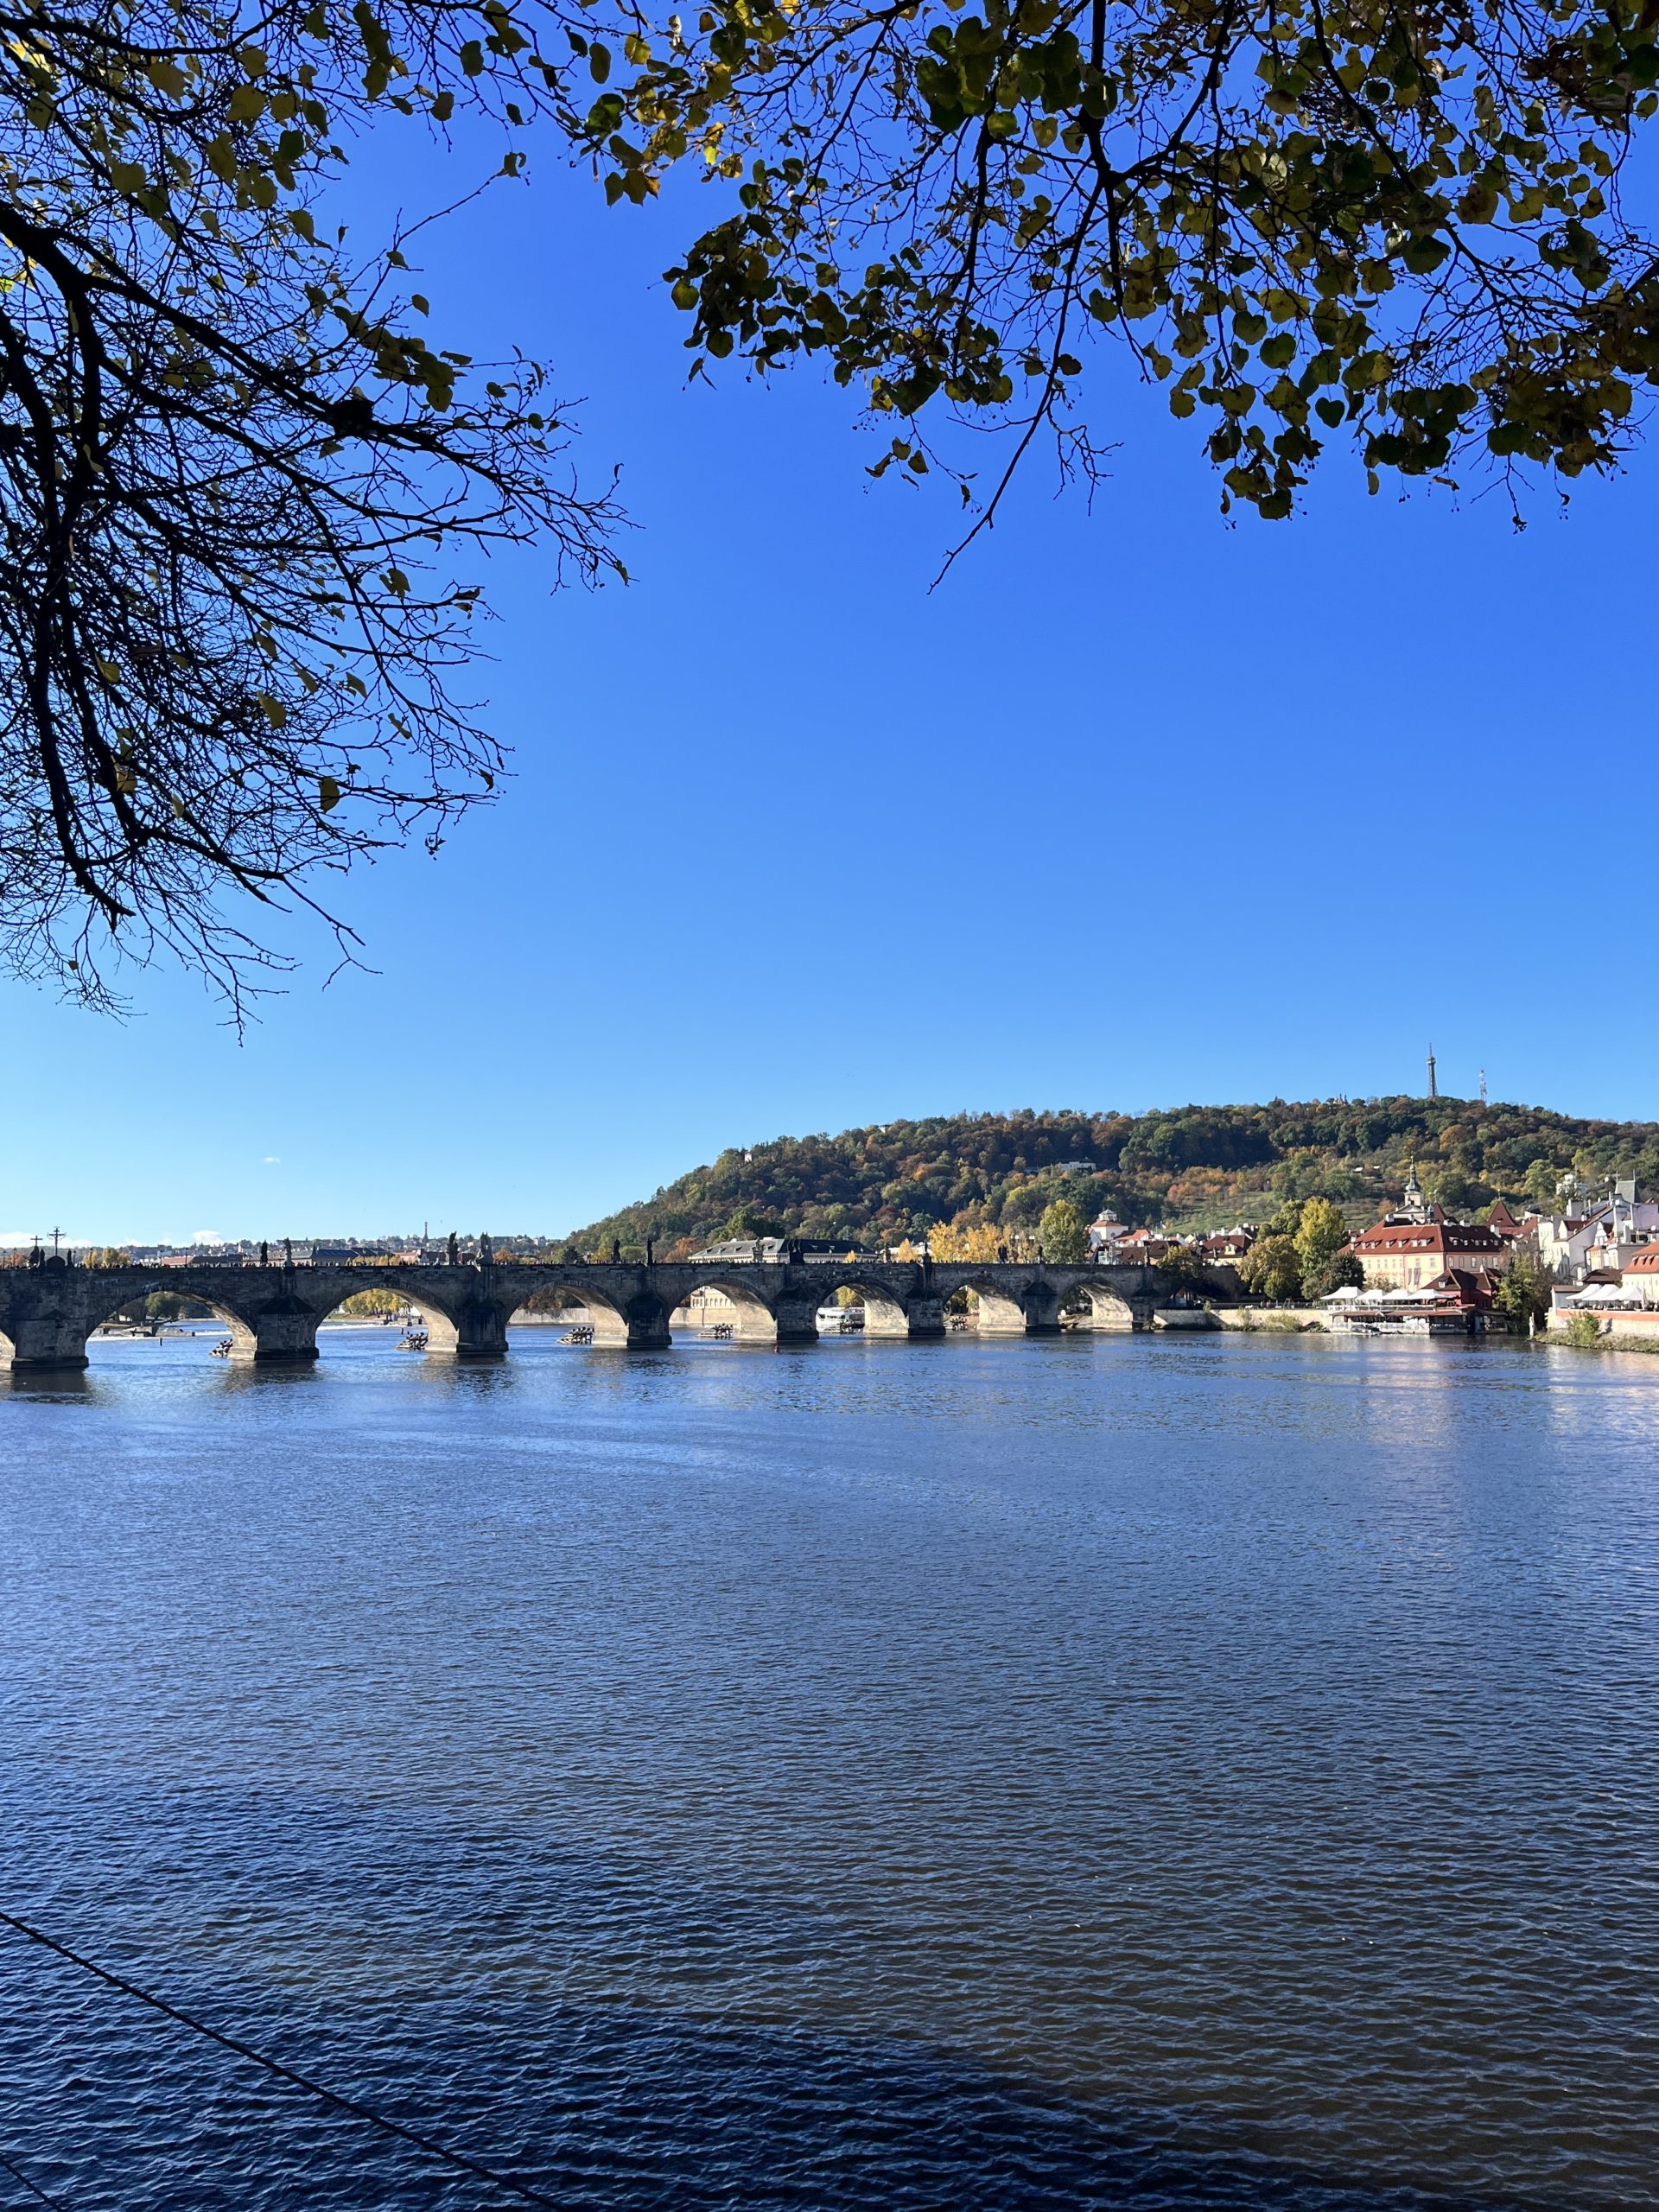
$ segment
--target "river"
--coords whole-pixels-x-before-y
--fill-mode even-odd
[[[711,1344],[636,1357],[566,1350],[531,1329],[499,1369],[446,1367],[372,1330],[331,1332],[314,1371],[255,1376],[211,1360],[207,1339],[99,1343],[84,1385],[0,1393],[0,1907],[316,2079],[578,2212],[1571,2212],[1659,2202],[1659,1359],[1525,1347],[1230,1337],[833,1344],[781,1355]],[[69,2212],[491,2206],[512,2200],[266,2076],[0,1928],[0,2205],[54,2200]]]

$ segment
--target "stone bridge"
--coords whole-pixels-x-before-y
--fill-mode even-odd
[[[1015,1337],[1058,1333],[1062,1309],[1082,1293],[1083,1327],[1144,1330],[1172,1294],[1150,1267],[849,1260],[754,1263],[559,1264],[463,1262],[457,1264],[331,1267],[300,1264],[87,1268],[54,1259],[35,1267],[0,1268],[0,1365],[19,1370],[84,1368],[91,1333],[124,1307],[160,1291],[205,1303],[227,1328],[235,1360],[289,1365],[316,1358],[318,1326],[349,1297],[369,1289],[392,1290],[426,1317],[429,1351],[474,1361],[504,1357],[510,1318],[538,1293],[587,1309],[597,1345],[655,1351],[671,1344],[670,1316],[699,1290],[720,1290],[732,1301],[734,1333],[741,1342],[772,1346],[815,1343],[817,1310],[845,1286],[861,1294],[869,1337],[937,1338],[947,1334],[946,1303],[963,1287],[977,1293],[977,1332]]]

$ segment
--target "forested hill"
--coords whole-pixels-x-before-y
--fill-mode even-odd
[[[1659,1124],[1577,1120],[1535,1108],[1459,1100],[1395,1098],[1162,1109],[1138,1116],[1061,1111],[940,1116],[732,1148],[645,1199],[572,1234],[571,1244],[584,1251],[657,1236],[660,1256],[677,1256],[721,1234],[791,1234],[872,1246],[946,1222],[1031,1227],[1061,1189],[1092,1214],[1109,1205],[1125,1221],[1215,1228],[1272,1213],[1283,1200],[1322,1194],[1339,1202],[1357,1225],[1383,1211],[1414,1162],[1429,1195],[1465,1217],[1502,1197],[1512,1205],[1552,1199],[1558,1176],[1570,1168],[1597,1182],[1609,1174],[1635,1175],[1644,1195],[1659,1195]]]

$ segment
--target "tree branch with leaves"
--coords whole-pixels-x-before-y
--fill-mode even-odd
[[[735,195],[667,274],[701,358],[741,354],[763,371],[817,355],[897,432],[874,474],[940,466],[937,414],[1011,431],[1016,456],[1048,430],[1065,467],[1095,467],[1102,434],[1084,406],[1085,358],[1116,340],[1184,419],[1198,418],[1229,505],[1284,518],[1326,446],[1341,441],[1376,491],[1385,472],[1412,479],[1484,467],[1512,486],[1529,467],[1562,479],[1614,466],[1633,437],[1638,394],[1659,372],[1659,255],[1620,190],[1638,132],[1657,105],[1659,0],[991,0],[976,14],[957,0],[874,8],[854,0],[709,0],[690,28],[620,8],[634,73],[593,103],[585,126],[613,197],[643,198],[676,163],[696,162]],[[1007,467],[982,492],[958,459],[952,469],[983,520],[1007,485]]]
[[[502,7],[231,9],[143,0],[132,7],[0,11],[0,950],[16,970],[63,978],[86,1000],[107,1004],[118,958],[168,953],[208,975],[238,1018],[277,958],[246,902],[327,908],[319,877],[416,833],[435,848],[454,817],[491,791],[503,759],[467,696],[482,601],[474,564],[494,549],[541,540],[583,577],[615,567],[611,495],[582,496],[561,461],[565,423],[537,365],[518,359],[493,372],[420,334],[429,303],[409,288],[404,239],[358,264],[318,226],[319,202],[346,158],[340,141],[384,108],[445,123],[461,98],[516,126],[550,107],[557,79]]]

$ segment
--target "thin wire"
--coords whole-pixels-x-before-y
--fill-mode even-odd
[[[92,1961],[22,1919],[0,1910],[0,1923],[110,1986],[331,2106],[411,2145],[440,2161],[483,2180],[526,2202],[566,2212],[557,2201],[488,2166],[444,2146],[368,2107],[329,2088],[235,2037],[213,2028],[161,1998]]]
[[[66,2212],[66,2208],[31,2180],[7,2158],[0,2155],[0,2168],[9,2174],[22,2187],[41,2202],[51,2208],[51,2212]]]

